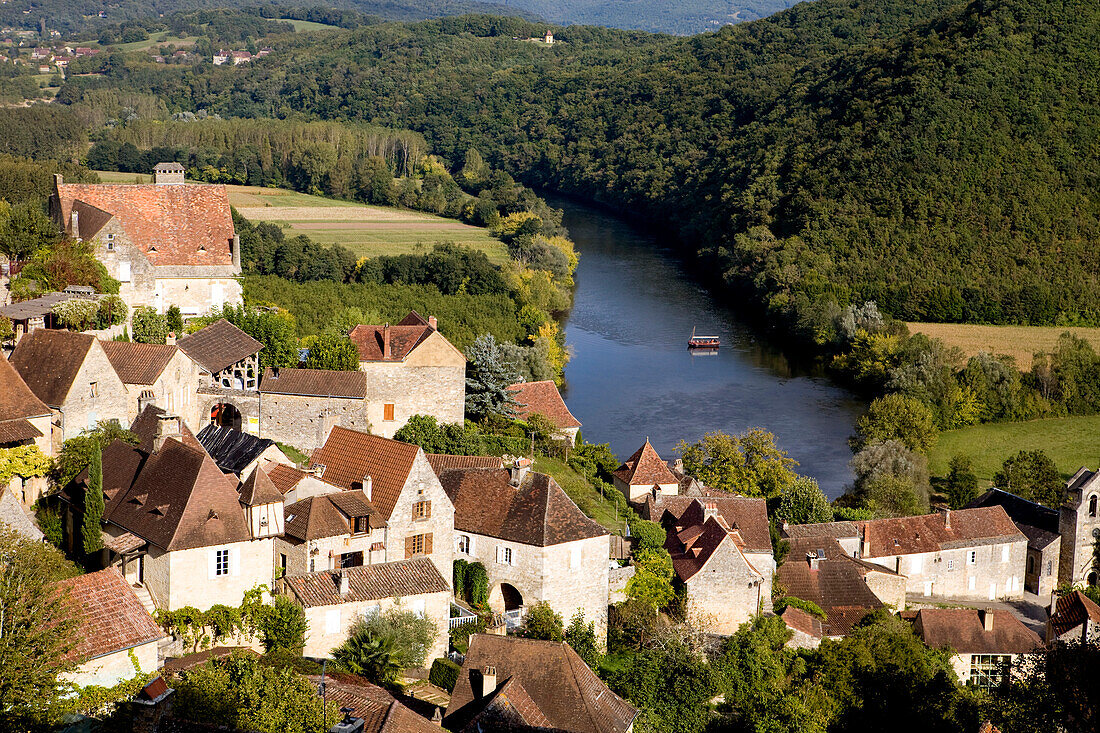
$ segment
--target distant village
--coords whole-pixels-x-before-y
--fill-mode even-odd
[[[461,424],[465,415],[467,362],[430,313],[410,312],[397,323],[356,324],[347,334],[359,356],[357,371],[263,366],[263,343],[226,319],[149,344],[118,340],[130,324],[83,332],[60,327],[59,303],[100,301],[105,295],[75,287],[15,303],[2,288],[0,313],[14,325],[0,362],[0,450],[30,450],[56,459],[70,442],[108,423],[135,436],[115,438],[62,486],[16,465],[0,492],[0,522],[28,539],[46,541],[34,509],[48,503],[60,519],[60,547],[73,558],[91,546],[94,569],[61,582],[79,610],[80,641],[70,652],[73,684],[111,688],[133,676],[135,665],[151,680],[132,694],[134,730],[159,730],[173,715],[172,676],[212,658],[264,651],[262,640],[244,633],[205,647],[164,620],[183,609],[235,607],[259,588],[262,603],[300,607],[307,626],[302,657],[330,659],[363,620],[394,609],[409,610],[438,629],[409,697],[345,677],[310,678],[345,709],[345,731],[486,730],[631,731],[639,711],[609,689],[566,642],[523,635],[535,608],[592,625],[597,646],[606,647],[610,608],[627,599],[641,542],[627,524],[617,535],[585,513],[553,477],[536,469],[531,451],[476,456],[432,453],[394,436],[424,415],[441,425]],[[1018,660],[1056,640],[1100,641],[1100,607],[1079,590],[1062,593],[1058,588],[1097,585],[1092,543],[1100,533],[1100,473],[1083,468],[1069,481],[1067,503],[1051,510],[994,487],[965,508],[917,516],[792,525],[769,513],[765,500],[714,490],[639,435],[637,449],[613,473],[613,485],[637,518],[661,527],[687,623],[714,638],[727,637],[760,614],[782,619],[794,648],[811,648],[849,634],[871,612],[901,616],[928,647],[952,649],[951,665],[960,681],[989,689],[1015,673]],[[71,239],[91,243],[128,309],[178,310],[185,322],[241,302],[241,248],[224,186],[189,184],[179,163],[162,163],[149,184],[71,184],[58,174],[50,202],[50,215]],[[573,446],[582,427],[551,380],[508,386],[519,419],[546,421],[560,445]],[[34,48],[31,58],[55,67],[94,48]],[[249,63],[250,53],[225,49],[211,58],[218,65]],[[456,579],[477,565],[485,585],[474,595]],[[440,683],[443,665],[453,669],[449,689]],[[776,608],[777,585],[790,601]],[[456,644],[464,626],[478,631]],[[789,550],[777,564],[777,543]]]

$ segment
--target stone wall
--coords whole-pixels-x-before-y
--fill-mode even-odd
[[[204,611],[214,604],[239,606],[245,592],[261,584],[272,587],[274,572],[274,542],[272,537],[224,545],[174,551],[166,554],[169,566],[170,582],[166,601],[155,593],[158,607],[174,610],[189,605]],[[230,549],[230,575],[217,577],[211,577],[211,555],[218,549]],[[155,587],[149,582],[150,591]]]
[[[432,551],[429,556],[449,585],[453,575],[454,543],[454,507],[422,451],[418,451],[407,481],[387,521],[386,561],[406,560],[405,541],[407,537],[426,534],[432,534]],[[431,501],[431,516],[423,519],[413,518],[414,505],[421,500]]]
[[[144,391],[152,391],[155,405],[170,413],[179,415],[193,432],[197,432],[207,423],[201,420],[201,401],[195,393],[199,385],[199,366],[178,349],[153,385],[125,384],[128,396],[128,421],[132,422],[139,414],[139,399]],[[205,414],[208,420],[209,412]]]
[[[238,305],[243,302],[242,287],[239,280],[234,277],[157,277],[152,302],[147,303],[163,313],[172,305],[178,305],[183,316],[188,317],[206,314],[213,309],[220,309],[223,304]]]
[[[636,571],[635,566],[630,565],[614,569],[609,569],[609,577],[608,606],[624,602],[628,599],[625,590],[629,581],[634,575]]]
[[[1027,591],[1037,594],[1042,598],[1048,598],[1058,585],[1060,545],[1060,540],[1056,540],[1042,550],[1029,546],[1027,552],[1027,565],[1025,569],[1025,587]]]
[[[749,565],[745,556],[740,553],[731,541],[723,541],[707,561],[703,568],[686,581],[687,599],[687,615],[689,622],[706,629],[710,633],[730,635],[754,615],[760,612],[766,599],[770,601],[770,587],[774,566],[757,568]]]
[[[229,389],[223,389],[211,386],[203,386],[198,389],[195,396],[195,403],[198,407],[196,422],[197,426],[190,426],[196,433],[209,423],[212,408],[219,403],[231,404],[242,413],[242,431],[258,436],[260,420],[260,398],[258,392]]]
[[[919,595],[974,600],[984,600],[1022,597],[1024,590],[1024,573],[1026,564],[1027,542],[1022,538],[1016,542],[982,544],[933,552],[863,559],[907,576],[906,592]]]
[[[99,420],[116,420],[125,427],[129,424],[129,396],[125,386],[119,378],[98,341],[93,341],[85,359],[78,371],[63,405],[61,421],[62,441],[77,436],[84,430],[94,427]]]
[[[874,572],[868,572],[864,578],[868,587],[880,601],[898,611],[906,610],[906,592],[907,580],[904,576],[886,573]]]
[[[371,545],[375,542],[381,542],[385,545],[387,528],[375,528],[369,534],[354,535],[344,535],[317,539],[303,542],[283,537],[276,538],[275,559],[277,568],[282,566],[282,554],[287,556],[286,574],[291,575],[337,569],[340,554],[363,551],[363,565],[372,565],[386,562],[386,550],[371,552]],[[311,567],[309,562],[311,558],[315,561]]]
[[[259,436],[287,444],[307,452],[323,445],[332,427],[336,425],[364,432],[371,432],[371,424],[367,416],[367,404],[366,400],[331,397],[302,396],[265,393],[260,396],[259,425]]]
[[[1061,544],[1059,558],[1059,584],[1079,585],[1087,583],[1092,569],[1092,559],[1094,538],[1093,532],[1100,528],[1100,508],[1097,512],[1097,516],[1089,516],[1089,508],[1091,499],[1096,496],[1100,502],[1100,486],[1095,484],[1087,485],[1087,491],[1072,491],[1067,501],[1060,510],[1060,524]]]
[[[80,686],[96,685],[110,688],[121,681],[135,677],[138,673],[135,669],[128,650],[122,650],[87,661],[71,672],[63,673],[60,678]],[[158,668],[158,641],[152,641],[133,648],[141,672],[155,672]]]

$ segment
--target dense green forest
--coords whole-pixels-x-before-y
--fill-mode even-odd
[[[692,34],[715,29],[726,24],[756,20],[794,5],[797,0],[513,0],[508,5],[528,11],[555,23],[597,25],[626,29],[636,29],[663,33]]]

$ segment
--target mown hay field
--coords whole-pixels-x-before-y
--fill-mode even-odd
[[[1013,356],[1019,368],[1026,370],[1031,367],[1033,354],[1039,351],[1052,351],[1062,333],[1069,332],[1087,341],[1100,351],[1100,328],[1024,326],[994,326],[988,325],[921,323],[910,322],[906,324],[912,334],[919,332],[941,340],[948,345],[958,347],[969,357],[982,351]]]

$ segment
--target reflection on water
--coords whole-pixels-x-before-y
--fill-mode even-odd
[[[829,498],[839,495],[851,477],[847,439],[863,406],[853,395],[831,384],[819,374],[795,364],[777,349],[762,341],[688,277],[671,251],[654,235],[635,228],[615,216],[562,199],[552,199],[551,204],[565,210],[565,221],[580,255],[574,307],[566,322],[566,340],[573,357],[566,369],[563,394],[589,442],[609,442],[619,457],[625,457],[649,437],[663,457],[673,458],[675,444],[682,439],[693,441],[708,431],[738,432],[758,425],[776,434],[782,447],[801,464],[799,471],[817,478]],[[699,334],[720,335],[722,346],[717,354],[688,351],[686,344],[694,326]]]

